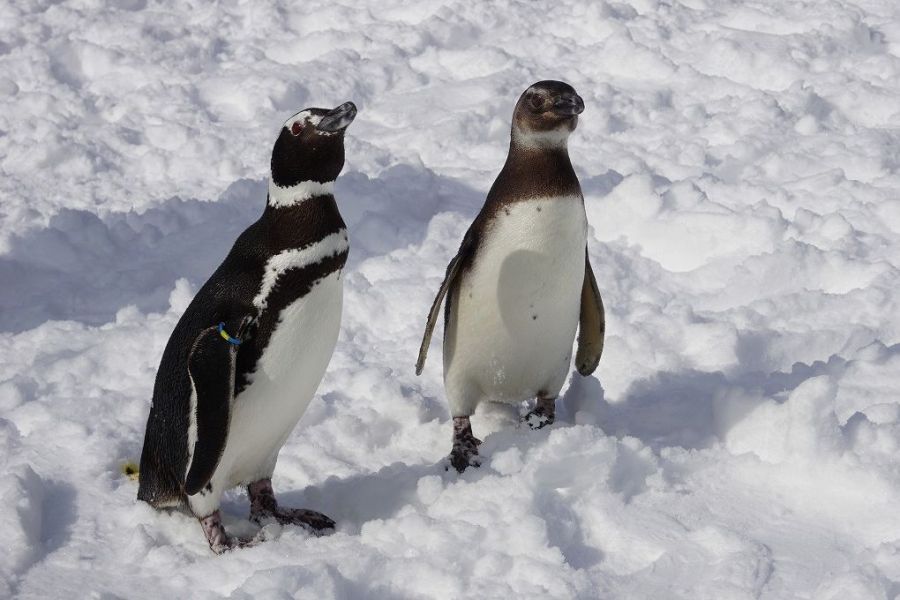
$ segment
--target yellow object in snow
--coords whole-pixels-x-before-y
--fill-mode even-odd
[[[139,466],[133,462],[129,462],[124,463],[121,468],[121,472],[126,476],[133,481],[137,481],[139,477]]]

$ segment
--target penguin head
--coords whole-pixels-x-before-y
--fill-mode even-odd
[[[579,114],[584,111],[584,101],[568,83],[550,80],[536,82],[523,92],[516,105],[513,116],[512,131],[512,144],[529,148],[544,148],[565,147],[569,136],[576,127]]]
[[[270,204],[275,200],[283,202],[290,196],[291,190],[313,188],[331,183],[336,179],[344,164],[344,132],[357,115],[357,107],[351,102],[347,102],[333,109],[307,108],[295,114],[285,122],[274,145],[271,161]],[[279,198],[273,198],[273,192]]]

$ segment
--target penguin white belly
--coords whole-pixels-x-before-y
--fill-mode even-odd
[[[568,374],[573,342],[579,319],[581,291],[585,272],[584,259],[587,223],[581,196],[539,198],[511,203],[494,218],[480,243],[471,269],[462,275],[444,344],[445,381],[453,410],[466,413],[480,400],[516,402],[541,394],[555,397]]]
[[[279,450],[307,408],[316,391],[330,360],[338,337],[342,307],[343,290],[340,272],[335,272],[322,279],[304,296],[281,310],[279,322],[260,358],[250,383],[234,400],[226,447],[214,477],[226,488],[251,482],[271,475]]]

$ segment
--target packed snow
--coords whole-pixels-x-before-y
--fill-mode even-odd
[[[17,0],[0,3],[0,597],[43,598],[433,598],[892,599],[900,595],[900,7],[894,0],[417,1],[268,3],[155,0]],[[317,395],[280,455],[273,482],[283,504],[321,510],[338,521],[337,533],[317,539],[294,527],[269,526],[267,543],[215,557],[194,518],[182,512],[158,512],[135,500],[137,486],[120,469],[139,457],[156,367],[169,334],[194,293],[264,206],[271,146],[284,119],[307,106],[333,107],[350,99],[361,109],[348,131],[346,165],[334,191],[348,226],[351,247],[340,341]],[[548,77],[572,83],[587,105],[569,145],[588,208],[590,256],[607,309],[607,347],[594,377],[571,376],[557,405],[557,423],[537,432],[520,425],[517,411],[490,405],[472,418],[484,464],[461,475],[443,470],[452,432],[441,379],[440,324],[422,377],[413,368],[427,312],[444,271],[506,156],[512,106],[528,84]],[[230,531],[251,535],[246,494],[235,489],[222,505]]]

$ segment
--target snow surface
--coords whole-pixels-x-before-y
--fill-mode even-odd
[[[880,599],[900,595],[900,79],[900,5],[893,0],[416,1],[267,3],[154,0],[17,0],[0,4],[0,597],[491,598]],[[272,542],[217,558],[210,553],[197,524],[187,514],[158,512],[135,501],[136,484],[119,473],[123,461],[138,459],[155,370],[168,335],[193,294],[264,205],[270,150],[283,119],[308,105],[330,107],[349,99],[361,108],[348,133],[346,167],[335,188],[352,241],[342,332],[320,392],[282,452],[273,483],[283,503],[323,510],[339,522],[337,534],[316,540],[296,528],[272,529]],[[422,378],[413,369],[424,320],[441,276],[505,157],[512,106],[522,89],[544,77],[570,81],[587,104],[569,148],[587,199],[590,256],[607,308],[607,347],[595,377],[572,376],[559,402],[557,424],[536,433],[516,426],[517,415],[490,407],[472,419],[486,462],[460,476],[442,470],[452,431],[441,382],[439,328]],[[225,501],[227,527],[250,534],[246,497],[235,491]]]

